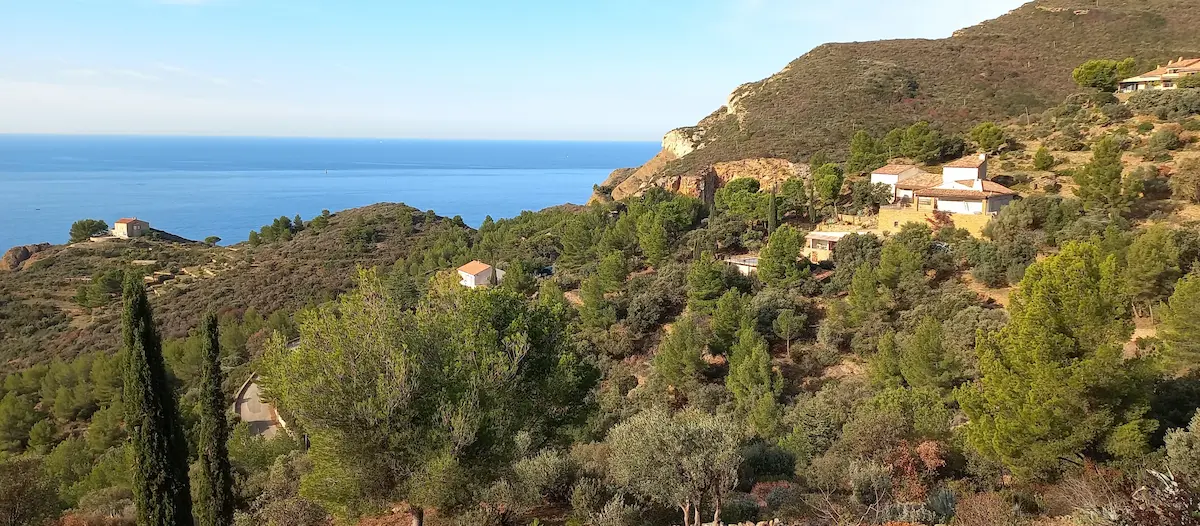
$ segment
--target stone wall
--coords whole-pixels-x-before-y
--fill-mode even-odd
[[[928,224],[934,217],[933,211],[924,209],[918,211],[914,207],[896,208],[884,207],[879,210],[877,231],[882,234],[898,232],[901,226],[909,222]],[[982,231],[991,219],[992,215],[982,214],[975,215],[969,214],[950,214],[954,226],[966,230],[976,237],[982,237]]]

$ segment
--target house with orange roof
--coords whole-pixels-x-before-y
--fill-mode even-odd
[[[903,206],[913,205],[919,211],[924,210],[958,214],[994,214],[1012,202],[1017,193],[999,184],[988,180],[988,157],[984,154],[959,159],[945,165],[941,175],[927,174],[897,183],[897,194]]]
[[[1166,66],[1159,65],[1153,70],[1131,78],[1120,81],[1118,90],[1121,94],[1147,90],[1156,90],[1177,89],[1179,79],[1192,75],[1200,74],[1200,58],[1186,59],[1181,57],[1176,61],[1169,61]]]
[[[142,236],[150,232],[150,226],[148,222],[134,218],[121,218],[115,222],[112,231],[113,236],[124,239],[128,239]]]
[[[461,279],[459,283],[463,286],[473,289],[496,285],[503,279],[505,272],[480,261],[476,260],[457,268]]]

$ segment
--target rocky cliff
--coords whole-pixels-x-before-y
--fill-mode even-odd
[[[836,159],[843,157],[853,134],[862,129],[880,135],[890,129],[923,120],[950,132],[962,132],[981,121],[1005,119],[1050,108],[1077,89],[1071,79],[1071,70],[1088,59],[1135,57],[1147,70],[1169,59],[1200,54],[1200,0],[1036,0],[999,17],[938,40],[901,40],[821,45],[766,79],[743,85],[730,94],[722,106],[696,125],[667,132],[661,153],[636,170],[624,173],[610,186],[612,198],[620,199],[654,186],[691,193],[711,170],[722,177],[764,177],[764,189],[773,175],[791,168],[803,173],[802,161],[821,151]]]

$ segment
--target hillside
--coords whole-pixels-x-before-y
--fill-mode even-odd
[[[430,232],[467,229],[457,223],[399,204],[379,204],[332,214],[323,228],[305,228],[287,240],[252,247],[245,243],[229,247],[139,239],[51,246],[42,245],[20,265],[0,265],[0,369],[18,368],[54,356],[68,357],[91,351],[112,351],[118,347],[120,311],[112,289],[92,295],[95,306],[85,307],[76,299],[81,287],[90,287],[107,273],[132,270],[149,276],[157,320],[166,338],[184,337],[204,311],[239,312],[250,308],[265,316],[280,310],[289,312],[330,299],[351,288],[356,267],[390,266],[418,248]]]
[[[960,31],[947,39],[825,44],[800,57],[769,78],[741,86],[733,92],[723,106],[694,126],[673,130],[664,139],[664,151],[636,172],[619,172],[605,184],[617,200],[649,186],[680,188],[680,181],[701,176],[711,164],[750,158],[781,158],[800,164],[819,151],[841,159],[854,133],[865,129],[879,136],[893,128],[925,120],[947,131],[960,132],[981,121],[1001,120],[1053,107],[1076,89],[1069,73],[1087,59],[1135,57],[1146,70],[1175,57],[1200,55],[1200,3],[1186,0],[1105,0],[1101,1],[1035,0],[1000,17]]]

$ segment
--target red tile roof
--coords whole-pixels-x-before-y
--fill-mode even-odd
[[[942,176],[935,174],[925,174],[917,176],[899,182],[895,187],[906,190],[918,190],[928,188],[942,184]]]
[[[914,194],[921,197],[956,198],[975,199],[982,199],[999,196],[1015,195],[1017,193],[1010,189],[992,181],[982,181],[982,190],[964,190],[932,188],[917,190]]]
[[[986,156],[978,155],[967,156],[954,161],[945,165],[945,167],[954,168],[977,168],[983,165],[987,160]]]
[[[130,224],[136,222],[145,222],[134,218],[122,218],[118,220],[113,224]]]
[[[1200,58],[1196,59],[1185,59],[1169,63],[1167,66],[1161,66],[1151,71],[1145,73],[1132,78],[1151,77],[1159,77],[1168,74],[1169,70],[1176,69],[1181,70],[1181,72],[1200,72]]]
[[[914,165],[896,164],[889,164],[871,172],[872,174],[893,175],[900,175],[910,170],[918,168]]]
[[[458,270],[474,276],[491,269],[491,266],[485,263],[476,260],[459,267]]]

